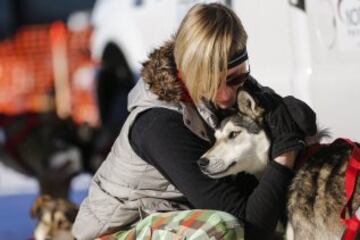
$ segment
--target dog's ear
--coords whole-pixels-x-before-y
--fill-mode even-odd
[[[60,201],[60,207],[63,211],[65,215],[66,218],[72,223],[74,222],[79,209],[78,206],[66,200],[62,199]]]
[[[263,118],[264,109],[260,107],[256,99],[251,96],[249,92],[243,89],[240,89],[237,96],[237,102],[238,110],[242,113],[248,116],[255,121],[259,123],[261,123]]]
[[[37,197],[37,198],[34,203],[31,209],[31,217],[34,218],[39,218],[41,214],[41,210],[45,203],[50,201],[51,199],[52,198],[48,195],[44,195]]]

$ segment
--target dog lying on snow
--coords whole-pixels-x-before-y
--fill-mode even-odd
[[[346,201],[344,184],[345,174],[351,152],[351,146],[341,141],[322,148],[312,155],[297,172],[289,189],[287,210],[288,212],[287,239],[314,239],[319,240],[340,239],[345,229],[345,225],[340,221],[340,213]],[[239,112],[223,120],[219,129],[215,133],[216,141],[213,147],[203,155],[199,162],[202,171],[211,178],[219,178],[245,171],[260,178],[269,160],[270,142],[262,126],[262,118],[264,111],[253,97],[246,90],[241,90],[238,95]],[[356,210],[360,211],[360,187],[356,188],[351,202],[352,215]],[[304,140],[308,145],[319,142],[321,138],[327,135],[325,131],[320,131],[317,135]],[[360,186],[360,178],[357,178],[357,186]]]
[[[38,180],[41,193],[50,195],[54,197],[67,197],[72,177],[82,171],[82,151],[80,147],[81,141],[77,133],[78,129],[76,123],[69,119],[65,120],[58,118],[54,113],[31,113],[13,116],[0,115],[0,131],[4,139],[0,144],[0,161],[9,167],[19,172],[29,176],[34,177]]]
[[[113,136],[100,129],[92,127],[86,124],[79,124],[70,118],[62,119],[57,116],[55,112],[49,112],[45,113],[25,113],[17,115],[4,115],[0,113],[0,162],[18,172],[34,178],[38,181],[41,194],[45,194],[55,197],[67,198],[73,177],[83,172],[87,172],[94,173],[105,157],[111,146],[109,143],[113,140]]]
[[[34,203],[31,210],[31,215],[39,221],[34,231],[34,240],[71,240],[75,239],[71,233],[71,229],[77,213],[79,208],[74,204],[64,199],[54,198],[47,195],[42,195],[37,198]]]

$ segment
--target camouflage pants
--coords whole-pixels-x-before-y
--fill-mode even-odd
[[[182,211],[152,214],[147,217],[138,223],[135,228],[127,231],[122,231],[101,237],[100,240],[124,240],[147,239],[180,240],[191,240],[220,239],[227,240],[244,239],[244,232],[243,227],[235,217],[225,212],[210,210],[188,210],[186,211]]]

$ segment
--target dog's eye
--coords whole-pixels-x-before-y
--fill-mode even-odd
[[[233,131],[232,133],[231,131],[228,137],[230,139],[232,139],[238,136],[241,132],[242,131]]]

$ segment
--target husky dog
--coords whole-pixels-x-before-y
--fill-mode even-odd
[[[340,219],[340,213],[345,203],[344,177],[352,147],[347,144],[341,142],[337,144],[332,144],[319,150],[298,170],[293,180],[288,193],[288,214],[287,239],[318,240],[340,239],[345,229]],[[262,116],[264,111],[253,97],[246,90],[241,90],[238,95],[239,112],[223,120],[220,127],[215,132],[216,141],[213,147],[204,154],[198,163],[203,173],[213,178],[218,178],[239,173],[243,171],[254,175],[260,178],[269,160],[270,142],[262,126]],[[360,188],[357,186],[352,201],[352,208],[355,212],[360,206]],[[314,143],[327,133],[321,131],[314,137],[306,139],[306,143]],[[356,186],[360,185],[360,181],[358,177]]]
[[[51,113],[30,113],[16,116],[10,116],[0,115],[0,134],[2,138],[0,142],[0,161],[9,167],[19,172],[29,176],[34,177],[38,180],[40,188],[42,194],[47,194],[56,197],[67,198],[72,177],[79,173],[82,169],[82,152],[80,146],[80,139],[77,134],[78,128],[76,124],[70,119],[63,120]]]
[[[25,113],[17,115],[4,115],[0,113],[0,162],[18,172],[34,178],[39,182],[40,193],[49,195],[53,197],[67,198],[71,186],[71,182],[74,177],[82,172],[89,172],[93,174],[106,156],[111,146],[109,143],[113,140],[113,135],[109,134],[110,128],[106,131],[102,129],[92,127],[87,124],[78,124],[71,118],[62,119],[57,116],[55,112],[48,112],[46,113]]]
[[[32,207],[31,213],[32,217],[38,219],[38,223],[34,231],[34,240],[45,240],[49,239],[56,240],[71,240],[75,239],[71,233],[71,229],[77,213],[79,208],[74,204],[64,199],[54,198],[47,195],[42,195],[37,198],[34,203]]]

